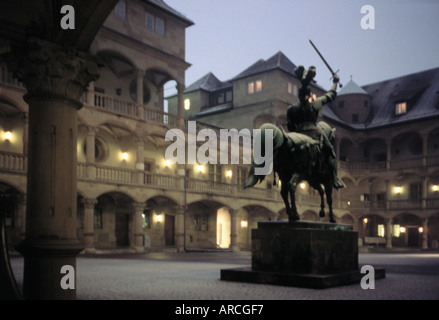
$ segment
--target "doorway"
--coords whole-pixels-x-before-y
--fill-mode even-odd
[[[408,247],[418,247],[419,245],[419,235],[418,228],[416,227],[414,228],[410,227],[412,228],[407,228],[407,232],[408,240],[407,238],[408,243]]]
[[[171,215],[165,215],[165,243],[168,247],[169,246],[175,245],[175,217]]]
[[[129,214],[123,213],[116,213],[115,229],[116,243],[117,246],[129,246]]]

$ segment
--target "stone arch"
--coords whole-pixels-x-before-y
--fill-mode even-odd
[[[205,199],[202,199],[197,201],[192,202],[187,205],[186,216],[186,222],[185,226],[186,230],[186,246],[192,249],[208,249],[225,248],[226,246],[231,244],[231,239],[227,238],[232,234],[231,229],[232,219],[230,207],[218,201]],[[234,214],[238,214],[238,210],[233,210]],[[235,215],[235,222],[237,219]]]

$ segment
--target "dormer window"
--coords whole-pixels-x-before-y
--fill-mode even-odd
[[[407,106],[406,102],[399,102],[401,103],[397,103],[395,107],[395,114],[398,115],[402,115],[407,113]]]

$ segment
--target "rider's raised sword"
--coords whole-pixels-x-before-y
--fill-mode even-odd
[[[309,40],[309,41],[317,53],[320,57],[331,73],[332,77],[333,76],[337,73],[335,72],[334,72],[330,66],[320,52],[311,40]],[[342,85],[339,81],[339,87],[342,88]]]

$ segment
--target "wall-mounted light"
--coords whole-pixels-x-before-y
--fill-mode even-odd
[[[301,185],[299,185],[301,189],[305,189],[306,188],[306,184],[303,182],[301,183],[299,184]]]
[[[419,227],[418,230],[419,233],[423,233],[424,229],[423,231],[423,227]]]
[[[11,131],[5,131],[4,134],[4,138],[7,142],[8,141],[12,140],[13,136]]]
[[[406,232],[406,228],[401,226],[400,229],[400,233],[405,233]]]
[[[163,220],[163,215],[161,214],[156,214],[156,222],[161,223]]]
[[[170,160],[166,160],[166,158],[163,163],[166,168],[169,168],[171,165],[171,161]]]
[[[433,191],[435,192],[439,191],[439,185],[433,185],[432,188]]]
[[[198,165],[197,167],[197,171],[200,173],[204,173],[205,171],[205,166],[203,165]]]
[[[394,190],[396,194],[400,194],[402,191],[402,187],[401,187],[398,186],[394,188]]]
[[[225,176],[228,178],[232,178],[233,173],[232,170],[228,169],[230,170],[226,170],[225,172]]]
[[[368,218],[364,218],[363,221],[366,225],[368,222]]]
[[[123,160],[127,160],[128,158],[128,153],[126,152],[122,152],[121,156]]]
[[[241,223],[241,227],[243,228],[247,228],[248,224],[248,222],[244,220],[242,220]]]

